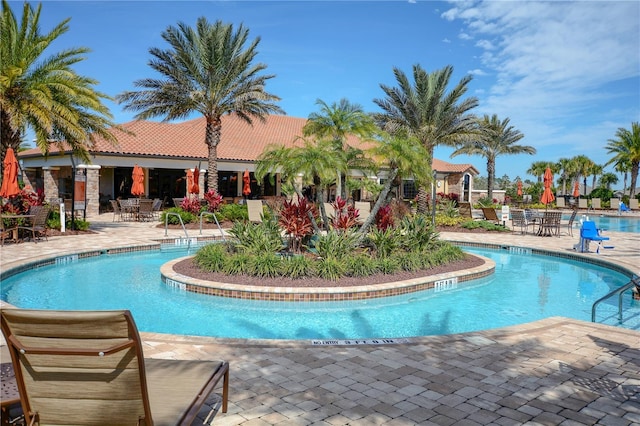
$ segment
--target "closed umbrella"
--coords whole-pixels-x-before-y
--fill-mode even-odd
[[[251,193],[250,179],[250,175],[248,170],[245,170],[244,174],[243,175],[243,195],[246,196],[250,195]]]
[[[17,180],[18,170],[18,164],[13,148],[8,148],[5,155],[2,185],[0,189],[0,197],[7,198],[17,195],[20,191]]]
[[[578,198],[580,194],[579,186],[579,182],[577,180],[574,185],[573,196],[573,197]]]
[[[192,175],[191,183],[188,188],[190,193],[193,194],[199,194],[200,191],[199,186],[199,172],[200,174],[198,167],[196,167],[193,172]]]
[[[552,203],[555,199],[551,188],[553,181],[553,175],[550,168],[547,167],[544,174],[544,191],[541,197],[540,201],[548,207],[548,204]]]
[[[518,181],[517,184],[517,194],[518,196],[522,196],[523,194],[523,186],[522,181]]]
[[[144,184],[144,172],[142,168],[136,164],[133,169],[132,176],[132,181],[133,181],[131,189],[131,194],[134,196],[139,196],[143,195],[145,191]]]

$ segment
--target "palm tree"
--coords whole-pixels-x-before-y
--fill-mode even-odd
[[[561,182],[562,192],[563,195],[567,194],[567,181],[571,181],[575,174],[575,170],[573,170],[573,162],[570,160],[572,159],[564,158],[559,159],[557,164],[559,171],[560,176],[559,177],[559,181]]]
[[[629,171],[630,173],[631,167],[629,161],[624,159],[619,159],[617,160],[613,160],[614,170],[619,173],[623,173],[623,192],[622,190],[623,196],[626,192],[627,188],[628,176]]]
[[[143,90],[125,92],[117,96],[118,101],[125,104],[125,109],[139,111],[135,118],[144,119],[163,115],[166,121],[186,118],[195,112],[203,115],[206,120],[205,143],[208,148],[208,187],[218,192],[217,150],[222,134],[222,115],[235,114],[249,124],[256,118],[264,121],[267,114],[283,112],[274,102],[281,99],[265,91],[265,84],[274,75],[258,75],[267,67],[263,63],[254,64],[260,37],[246,45],[249,31],[241,24],[235,32],[232,25],[216,21],[212,26],[205,17],[200,17],[194,29],[181,22],[177,27],[170,26],[162,33],[162,37],[171,47],[166,50],[152,48],[148,51],[154,58],[149,63],[150,67],[162,75],[164,79],[149,78],[136,81],[135,85]]]
[[[310,114],[307,122],[303,128],[303,135],[307,137],[312,135],[320,139],[324,138],[331,139],[334,143],[334,149],[338,152],[344,152],[350,149],[351,147],[346,146],[346,140],[348,135],[355,135],[365,139],[370,137],[377,129],[374,123],[369,115],[365,113],[361,106],[357,104],[351,104],[348,100],[343,98],[338,104],[334,103],[329,106],[323,101],[319,99],[315,103],[320,106],[320,112]],[[336,193],[346,199],[345,184],[345,171],[339,171],[337,175]],[[359,152],[351,152],[348,156],[354,159],[358,157]]]
[[[86,48],[73,48],[45,56],[45,51],[51,47],[60,36],[67,32],[69,19],[64,20],[46,34],[40,34],[39,27],[41,4],[34,10],[28,3],[24,3],[22,19],[18,22],[7,1],[3,0],[0,21],[0,119],[1,161],[9,147],[18,151],[28,128],[34,131],[37,146],[44,154],[48,154],[52,144],[57,144],[63,149],[70,148],[75,155],[86,162],[90,161],[88,151],[97,136],[114,143],[117,138],[107,129],[115,127],[111,114],[102,101],[111,98],[93,89],[97,81],[77,74],[71,66],[85,59],[84,55],[90,51]]]
[[[592,189],[596,188],[597,177],[603,173],[604,167],[603,165],[599,165],[594,163],[591,168],[590,172],[592,176]]]
[[[375,145],[370,151],[373,157],[382,160],[380,166],[388,171],[387,178],[369,215],[360,228],[358,232],[362,234],[366,233],[386,199],[396,178],[411,175],[415,181],[417,185],[423,184],[429,180],[431,176],[431,166],[424,167],[424,159],[428,154],[424,145],[414,138],[408,138],[396,135],[396,136],[382,134]]]
[[[469,139],[475,135],[475,117],[469,112],[479,104],[476,97],[463,98],[467,91],[467,87],[472,78],[470,75],[465,76],[453,89],[447,92],[447,87],[454,69],[451,65],[428,74],[418,63],[413,68],[413,85],[400,69],[394,67],[394,74],[399,87],[392,87],[382,84],[380,86],[387,98],[373,100],[384,112],[373,114],[374,120],[385,131],[393,135],[403,134],[416,139],[425,147],[428,156],[423,162],[430,166],[433,159],[434,148],[439,144],[452,146]],[[424,185],[419,187],[418,196],[418,212],[427,213],[427,192]]]
[[[548,167],[555,173],[559,172],[558,168],[559,166],[555,163],[543,161],[538,161],[532,163],[530,167],[526,172],[526,173],[536,177],[538,183],[541,183],[546,169]]]
[[[327,140],[316,142],[308,140],[302,140],[303,146],[285,147],[280,145],[269,147],[261,154],[257,162],[255,174],[257,179],[261,180],[266,176],[276,171],[281,174],[281,181],[286,184],[290,184],[295,190],[299,198],[303,198],[300,185],[312,184],[316,187],[321,212],[324,223],[328,223],[324,206],[324,186],[335,179],[335,171],[344,169],[344,158],[339,155],[335,155],[333,141]],[[320,230],[314,218],[311,218],[314,229],[318,234]]]
[[[615,183],[616,185],[619,180],[618,176],[614,173],[607,172],[607,173],[602,174],[601,178],[600,179],[600,186],[604,187],[608,190],[611,190],[611,186]]]
[[[606,147],[609,154],[614,154],[613,158],[606,164],[617,163],[628,163],[630,167],[631,184],[630,185],[630,198],[634,197],[637,184],[637,180],[640,167],[640,122],[632,122],[631,130],[620,128],[616,131],[616,139],[610,139]]]
[[[495,178],[495,168],[496,158],[500,155],[511,155],[524,153],[532,155],[536,153],[536,149],[531,146],[517,145],[516,143],[524,137],[522,133],[513,127],[509,125],[510,119],[506,118],[500,121],[497,115],[495,114],[490,117],[486,115],[478,121],[479,131],[477,139],[464,142],[450,155],[453,157],[464,154],[467,155],[479,155],[486,158],[488,176],[487,187],[487,195],[489,199],[493,198],[493,190]]]
[[[578,180],[581,177],[583,181],[583,185],[584,195],[587,196],[587,178],[591,173],[591,171],[595,163],[590,159],[586,156],[582,155],[574,156],[572,160],[575,164],[575,168],[577,175]]]

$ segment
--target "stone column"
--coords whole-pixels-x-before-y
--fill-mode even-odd
[[[87,169],[86,193],[87,197],[86,212],[88,216],[99,215],[99,187],[99,178],[100,166],[94,166]]]
[[[57,167],[43,167],[43,172],[44,192],[46,201],[50,201],[59,197],[59,173],[60,169]]]

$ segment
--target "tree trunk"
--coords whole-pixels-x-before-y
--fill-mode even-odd
[[[637,179],[640,167],[640,163],[636,162],[633,162],[631,166],[631,177],[630,194],[630,198],[632,198],[635,196],[635,192],[637,183]]]
[[[361,234],[361,240],[365,236],[368,230],[373,223],[378,212],[385,200],[391,189],[393,181],[398,174],[398,168],[390,170],[388,178],[383,187],[368,217],[364,222],[357,232]]]
[[[207,117],[205,136],[205,142],[208,148],[208,166],[207,170],[208,172],[207,181],[209,190],[213,190],[217,194],[219,193],[218,188],[217,151],[217,147],[220,141],[221,135],[221,122],[220,117],[212,118]]]
[[[495,178],[495,165],[492,161],[488,160],[487,161],[487,170],[488,174],[487,183],[487,196],[489,200],[493,200],[493,190]]]

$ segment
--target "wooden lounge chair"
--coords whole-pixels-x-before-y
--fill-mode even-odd
[[[501,219],[497,216],[496,210],[492,207],[481,207],[484,218],[484,220],[493,222],[497,223],[501,223]]]
[[[222,381],[222,413],[227,411],[229,364],[222,361],[192,361],[153,359],[144,359],[139,335],[130,311],[62,311],[3,309],[1,313],[1,327],[9,347],[26,424],[114,425],[118,424],[141,425],[190,425],[218,383]]]
[[[246,200],[248,212],[249,221],[253,223],[263,223],[263,206],[261,200]]]

